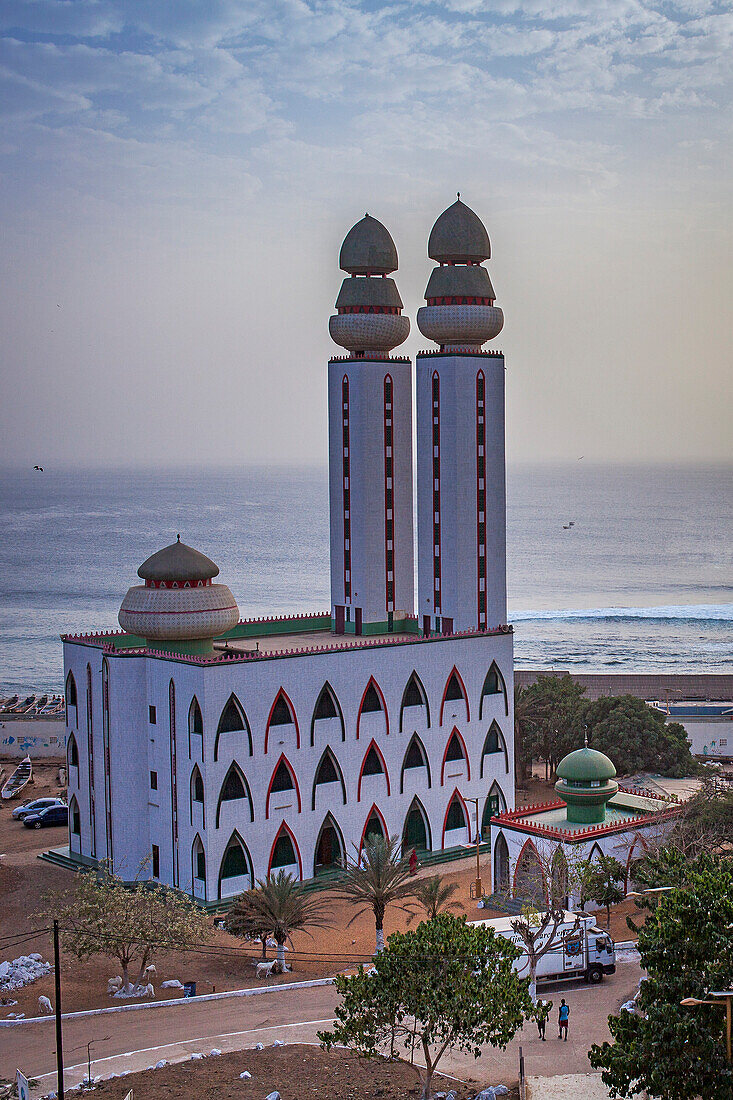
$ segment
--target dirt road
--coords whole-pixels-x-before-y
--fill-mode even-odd
[[[213,1047],[225,1051],[252,1047],[257,1042],[316,1042],[316,1033],[332,1019],[337,996],[332,985],[212,1001],[77,1018],[64,1020],[65,1065],[69,1068],[67,1084],[74,1084],[85,1073],[86,1044],[94,1039],[94,1074],[104,1075],[149,1067],[162,1059],[177,1061],[195,1052],[208,1053]],[[527,1072],[539,1076],[588,1071],[587,1052],[591,1043],[608,1038],[607,1017],[634,993],[641,973],[637,962],[619,964],[616,974],[599,986],[571,985],[544,989],[542,995],[555,1001],[545,1044],[539,1040],[535,1024],[528,1024],[503,1052],[487,1048],[478,1066],[471,1057],[453,1052],[442,1067],[443,1071],[461,1077],[516,1079],[519,1043],[523,1046]],[[39,1080],[38,1095],[55,1088],[55,1051],[53,1019],[43,1022],[0,1029],[0,1076],[13,1076],[17,1067]],[[557,1006],[562,995],[572,1007],[568,1042],[559,1042],[555,1028]]]

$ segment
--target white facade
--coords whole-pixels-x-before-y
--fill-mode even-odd
[[[733,705],[729,702],[686,703],[682,702],[671,704],[657,701],[649,704],[667,714],[667,720],[677,722],[683,725],[687,734],[692,754],[703,759],[733,760]]]
[[[322,829],[331,825],[332,864],[362,844],[369,818],[377,817],[386,834],[403,836],[408,851],[416,837],[407,817],[415,810],[424,824],[425,849],[435,851],[469,843],[475,836],[475,812],[462,799],[477,796],[483,814],[514,806],[512,633],[342,646],[258,659],[185,657],[115,649],[103,637],[65,642],[66,674],[74,677],[78,704],[68,708],[70,843],[72,853],[95,860],[108,858],[121,876],[132,879],[143,859],[151,859],[148,875],[210,902],[236,894],[280,866],[306,880],[316,874]],[[246,874],[222,877],[228,847],[240,845]],[[232,694],[245,729],[216,732]],[[281,833],[289,835],[295,860],[278,865],[274,844]],[[314,718],[324,686],[335,702],[336,717]],[[222,798],[231,769],[237,773],[245,797]],[[293,786],[273,792],[273,779],[283,761]],[[315,783],[326,753],[331,759],[337,779]],[[420,705],[403,705],[413,673]],[[415,738],[422,766],[403,766]],[[279,697],[286,710],[296,721],[273,722]],[[196,731],[194,698],[200,709],[202,734]],[[380,770],[364,765],[373,748]],[[369,709],[372,683],[380,709]]]
[[[381,630],[389,629],[395,621],[413,614],[414,592],[412,429],[412,365],[407,359],[333,359],[328,366],[331,585],[332,613],[337,632],[359,633],[369,624],[380,624]]]
[[[418,620],[422,626],[429,617],[432,629],[457,630],[490,629],[506,622],[506,553],[504,359],[501,353],[468,352],[424,353],[417,356],[417,513],[418,535]]]

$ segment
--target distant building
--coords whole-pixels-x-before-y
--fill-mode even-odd
[[[346,274],[330,324],[331,337],[349,353],[328,365],[331,569],[331,609],[316,615],[244,621],[213,561],[179,541],[149,557],[138,571],[143,583],[129,589],[120,609],[121,633],[64,636],[69,776],[69,857],[80,862],[107,860],[127,879],[148,856],[148,875],[214,905],[280,868],[306,880],[338,866],[373,833],[401,836],[404,851],[460,850],[499,813],[514,806],[513,713],[513,636],[506,622],[504,454],[504,358],[482,347],[504,324],[484,262],[490,255],[489,237],[478,216],[459,200],[439,217],[430,235],[428,253],[436,262],[417,324],[440,348],[419,355],[417,367],[417,502],[418,608],[414,607],[412,364],[390,354],[410,332],[393,275],[397,252],[387,228],[368,215],[352,228],[343,243],[339,262]],[[478,798],[478,823],[468,800]]]
[[[702,759],[729,761],[733,759],[733,704],[729,702],[713,702],[699,703],[695,701],[682,701],[671,703],[664,701],[650,701],[649,705],[653,706],[664,713],[669,721],[679,722],[686,730],[692,754]]]

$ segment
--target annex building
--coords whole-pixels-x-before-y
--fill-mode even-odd
[[[148,858],[147,875],[214,905],[281,868],[304,880],[340,865],[374,832],[401,837],[404,851],[433,852],[466,846],[494,815],[514,809],[512,629],[506,623],[504,357],[483,347],[504,325],[486,265],[490,242],[482,220],[459,199],[437,219],[427,251],[434,264],[417,321],[422,334],[436,346],[411,360],[391,354],[410,333],[394,279],[398,255],[388,230],[368,214],[346,234],[339,260],[345,276],[330,323],[331,338],[347,353],[328,363],[331,608],[317,615],[243,621],[214,561],[178,540],[145,560],[119,611],[120,633],[64,635],[69,805],[69,856],[80,863],[106,861],[126,879]]]

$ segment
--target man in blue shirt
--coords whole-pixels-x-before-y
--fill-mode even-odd
[[[559,1009],[559,1038],[567,1042],[568,1024],[570,1009],[563,997]]]

